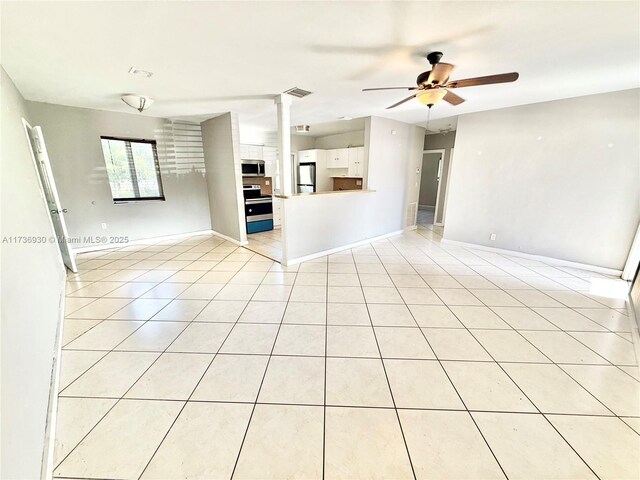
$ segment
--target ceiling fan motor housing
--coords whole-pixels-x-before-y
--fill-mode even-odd
[[[444,53],[440,52],[436,51],[437,52],[432,52],[427,55],[426,57],[430,64],[433,65],[439,63]]]
[[[428,80],[430,75],[431,71],[427,71],[422,73],[418,76],[416,81],[418,86],[425,86],[429,84]]]

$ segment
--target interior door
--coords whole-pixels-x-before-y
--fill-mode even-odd
[[[64,264],[73,272],[77,272],[77,266],[75,260],[75,254],[70,250],[67,242],[68,236],[64,215],[68,211],[62,207],[56,187],[44,140],[40,126],[32,127],[24,120],[23,120],[33,158],[38,174],[51,219],[55,232],[57,242],[60,249]]]

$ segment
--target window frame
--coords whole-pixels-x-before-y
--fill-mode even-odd
[[[121,204],[152,201],[166,201],[162,180],[158,155],[157,150],[157,144],[156,140],[110,136],[105,135],[100,137],[101,145],[101,150],[106,168],[106,158],[104,158],[104,152],[102,149],[102,141],[107,140],[122,141],[129,144],[127,149],[127,153],[131,152],[131,143],[139,143],[150,144],[153,152],[156,178],[160,195],[152,197],[115,197],[112,189],[111,194],[114,204]],[[139,189],[137,173],[131,166],[136,164],[130,156],[128,164],[134,190],[139,193]],[[107,176],[111,190],[111,180],[107,169]]]

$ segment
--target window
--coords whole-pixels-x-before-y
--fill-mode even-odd
[[[140,140],[109,137],[101,137],[102,148],[113,199],[115,203],[145,200],[164,200],[162,185],[158,160],[156,144],[155,140]]]

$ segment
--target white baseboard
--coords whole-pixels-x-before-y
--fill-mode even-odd
[[[410,231],[415,230],[417,229],[417,225],[412,225],[407,227],[406,226],[405,231]]]
[[[290,266],[324,256],[360,246],[381,240],[404,233],[404,230],[399,230],[390,233],[349,244],[343,246],[337,247],[312,254],[292,259],[283,260],[281,265]]]
[[[452,240],[443,238],[441,243],[460,246],[473,249],[487,251],[512,256],[530,259],[540,261],[552,265],[565,266],[594,272],[609,275],[621,276],[622,271],[614,269],[575,262],[538,255],[498,248]]]
[[[239,241],[230,237],[215,231],[211,230],[210,232],[217,236],[218,236],[236,245],[240,246],[244,246],[248,245],[249,241],[241,242]]]
[[[58,394],[60,386],[61,359],[64,324],[64,315],[66,295],[66,269],[65,274],[62,278],[62,290],[59,305],[58,326],[56,336],[48,405],[47,420],[45,431],[45,443],[42,461],[41,477],[47,479],[53,478],[54,462],[55,436],[57,421],[58,404],[59,402]]]

